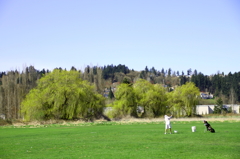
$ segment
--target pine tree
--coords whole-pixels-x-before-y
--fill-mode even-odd
[[[108,97],[111,99],[115,98],[114,97],[114,95],[112,91],[112,88],[110,86],[109,91]]]

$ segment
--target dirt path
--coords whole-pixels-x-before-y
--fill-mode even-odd
[[[198,121],[203,122],[203,120],[212,121],[222,121],[220,122],[227,121],[235,121],[240,122],[240,117],[216,117],[218,118],[210,117],[203,117],[199,118],[172,118],[171,121]],[[52,124],[67,125],[71,124],[72,125],[77,125],[82,123],[86,123],[83,121],[58,121],[53,120],[49,121],[41,122],[41,123],[37,121],[25,123],[14,123],[11,125],[19,127],[17,126],[31,125],[35,126],[44,125]],[[126,123],[141,122],[149,123],[152,122],[164,122],[164,118],[160,118],[146,119],[128,118],[125,118],[117,121],[113,120],[112,122]],[[106,122],[108,121],[101,119],[103,120],[97,120],[93,122]]]
[[[203,117],[201,118],[172,118],[171,121],[201,121],[205,120],[210,121],[223,121],[221,122],[226,121],[240,121],[240,117],[225,117],[225,118],[223,117],[219,118]],[[151,119],[136,119],[133,118],[129,119],[124,119],[118,122],[160,122],[165,120],[163,118]]]

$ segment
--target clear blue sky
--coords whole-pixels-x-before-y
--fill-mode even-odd
[[[196,70],[206,75],[216,74],[219,71],[226,74],[240,71],[239,63],[240,59],[240,1],[236,0],[69,0],[0,0],[0,71],[21,70],[26,66],[33,65],[37,70],[47,69],[51,70],[57,67],[65,68],[68,70],[73,66],[79,69],[83,69],[88,65],[93,66],[116,65],[121,64],[138,71],[144,70],[147,65],[149,68],[154,67],[158,70],[171,68],[174,71],[184,72],[186,74],[188,69]]]

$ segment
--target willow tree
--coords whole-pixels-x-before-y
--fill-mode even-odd
[[[140,116],[144,117],[147,116],[147,111],[145,110],[149,109],[147,107],[148,102],[146,98],[147,93],[148,91],[153,89],[153,85],[148,81],[144,79],[138,79],[133,85],[134,91],[136,95],[136,98],[137,106],[139,106],[143,107],[144,111],[142,115]]]
[[[139,79],[134,83],[133,87],[136,94],[137,98],[138,105],[145,107],[147,105],[146,96],[148,91],[153,89],[153,85],[148,81],[143,79]]]
[[[179,116],[184,114],[191,117],[196,110],[196,106],[198,103],[200,93],[199,88],[196,87],[194,83],[190,82],[187,82],[187,83],[181,86],[176,88],[174,91],[169,93],[168,96],[168,103],[170,107],[171,112],[172,111]]]
[[[167,94],[167,107],[168,111],[171,111],[167,113],[169,113],[173,114],[173,115],[178,117],[182,115],[183,114],[185,114],[183,109],[184,105],[184,103],[181,98],[181,87],[177,87],[175,90],[168,93]]]
[[[189,116],[194,115],[192,114],[196,112],[196,105],[198,104],[200,92],[199,88],[195,86],[195,84],[191,82],[187,82],[187,83],[181,86],[182,92],[181,97],[184,103],[185,108],[187,116]]]
[[[149,116],[156,117],[161,115],[165,113],[166,107],[166,102],[167,100],[165,87],[164,89],[163,86],[158,84],[152,84],[148,81],[143,79],[140,79],[133,84],[134,91],[136,95],[136,98],[138,106],[142,106],[144,109],[144,113],[142,114],[143,118],[145,116]]]
[[[157,117],[161,115],[165,114],[166,110],[167,99],[166,90],[163,86],[159,84],[155,84],[152,88],[151,86],[152,89],[148,90],[145,97],[145,101],[147,104],[145,108],[153,114],[153,117]]]
[[[39,119],[63,119],[84,118],[95,117],[102,113],[104,105],[104,98],[99,94],[95,92],[95,88],[89,82],[85,81],[80,78],[80,72],[73,70],[69,71],[56,69],[49,73],[40,79],[37,84],[37,87],[31,90],[21,104],[22,108],[21,112],[26,120]]]
[[[118,86],[116,91],[115,94],[115,102],[113,104],[114,112],[113,117],[122,117],[130,115],[135,116],[136,116],[136,112],[137,108],[135,95],[133,89],[134,88],[130,85],[125,83],[123,83]]]

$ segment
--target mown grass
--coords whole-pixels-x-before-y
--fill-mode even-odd
[[[236,121],[228,121],[224,122],[216,121],[210,123],[216,131],[215,133],[204,132],[204,127],[202,123],[197,121],[193,122],[183,121],[172,121],[173,130],[177,130],[178,134],[164,134],[164,123],[162,122],[123,123],[111,122],[89,123],[74,125],[58,125],[58,124],[34,126],[23,126],[19,127],[9,126],[0,127],[0,159],[23,159],[62,158],[66,159],[83,158],[111,159],[116,158],[129,159],[136,158],[140,159],[153,158],[171,158],[184,159],[215,158],[219,159],[223,158],[234,159],[240,158],[240,123]],[[195,132],[191,132],[191,127],[196,126],[198,130]]]
[[[216,103],[216,99],[215,98],[213,99],[200,99],[199,102],[200,105],[215,105]]]

